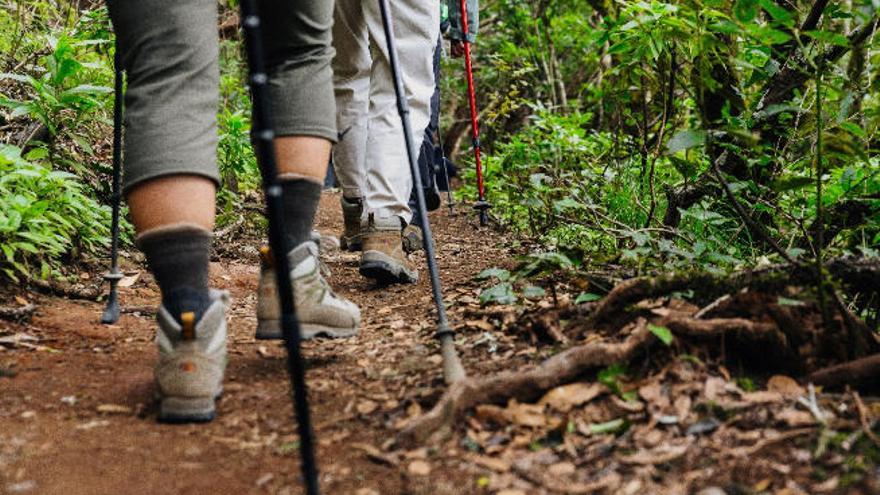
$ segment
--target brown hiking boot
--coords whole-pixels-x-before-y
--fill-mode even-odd
[[[371,213],[366,230],[363,236],[363,252],[359,269],[360,273],[367,278],[375,279],[379,284],[404,283],[415,283],[418,278],[417,270],[409,261],[403,249],[403,244],[401,224],[398,217],[382,218],[375,218]]]
[[[340,200],[343,214],[344,224],[344,231],[340,241],[341,249],[349,251],[360,251],[362,248],[362,229],[361,220],[363,208],[363,198],[357,198],[350,199],[343,196]]]

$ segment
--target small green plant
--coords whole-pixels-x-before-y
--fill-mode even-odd
[[[638,392],[632,391],[624,392],[622,385],[622,380],[626,378],[628,371],[626,364],[622,363],[615,363],[605,368],[598,373],[597,378],[599,382],[607,387],[616,395],[628,401],[635,400]]]
[[[14,99],[4,96],[0,97],[0,104],[12,110],[11,117],[28,116],[43,124],[54,139],[62,131],[73,137],[77,136],[86,115],[104,107],[113,88],[105,85],[98,85],[88,82],[96,79],[94,70],[108,70],[98,62],[84,63],[77,59],[76,43],[65,35],[58,38],[49,37],[48,42],[51,52],[42,58],[42,65],[38,70],[43,73],[39,77],[23,74],[0,73],[0,78],[18,81],[25,86],[28,98]],[[92,150],[85,140],[78,139],[80,145]]]
[[[76,260],[79,254],[93,252],[109,243],[109,208],[99,204],[83,191],[82,185],[73,174],[55,170],[21,156],[21,149],[10,145],[0,145],[0,253],[0,277],[15,281],[33,278],[45,278],[62,275],[62,263]]]

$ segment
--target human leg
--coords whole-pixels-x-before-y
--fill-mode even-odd
[[[290,261],[297,311],[303,339],[321,334],[333,337],[351,336],[357,332],[360,316],[357,306],[334,293],[320,273],[317,247],[310,239],[332,143],[337,139],[331,65],[333,49],[330,43],[330,27],[332,23],[332,3],[320,0],[292,3],[286,0],[265,0],[260,4],[272,16],[265,16],[264,42],[266,49],[270,93],[275,131],[278,137],[275,142],[285,215],[285,232],[290,250],[286,255]],[[280,315],[271,256],[264,252],[258,299],[258,338],[273,339],[281,338]]]
[[[361,222],[365,173],[365,164],[371,59],[364,15],[364,4],[359,0],[338,0],[334,5],[333,44],[336,52],[333,61],[334,81],[334,92],[337,109],[337,124],[340,139],[333,149],[333,162],[338,182],[343,193],[341,204],[345,226],[341,241],[342,249],[357,250],[361,248]]]
[[[365,6],[373,60],[371,71],[369,122],[365,167],[366,171],[365,217],[367,222],[360,271],[363,275],[383,283],[394,282],[413,282],[418,278],[415,268],[408,260],[402,248],[403,243],[402,230],[411,218],[411,211],[407,203],[412,189],[412,178],[405,146],[385,37],[378,5],[373,2]],[[434,88],[432,57],[439,33],[439,5],[435,2],[406,1],[394,3],[392,7],[398,54],[403,70],[403,82],[410,108],[410,119],[414,132],[420,135],[428,125],[430,101]]]
[[[157,314],[159,358],[155,372],[160,398],[160,421],[206,421],[214,417],[214,397],[219,393],[226,360],[225,300],[216,292],[209,292],[207,277],[211,235],[214,219],[214,195],[218,177],[215,159],[216,150],[217,62],[216,1],[173,2],[165,0],[109,1],[110,13],[117,36],[121,59],[127,71],[125,153],[125,191],[138,235],[137,239],[162,292],[162,303]]]
[[[371,72],[369,119],[369,132],[366,151],[367,190],[365,196],[366,213],[374,213],[378,217],[396,216],[409,223],[411,212],[407,205],[412,183],[400,119],[396,105],[396,97],[378,3],[366,2],[365,7],[373,57]],[[406,0],[391,5],[398,45],[397,50],[403,72],[403,81],[409,106],[411,123],[414,135],[422,135],[430,120],[430,103],[434,90],[433,54],[439,34],[439,4],[435,1]]]

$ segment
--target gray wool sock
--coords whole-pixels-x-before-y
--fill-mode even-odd
[[[312,180],[299,178],[286,180],[282,179],[281,185],[282,193],[284,225],[287,247],[291,250],[305,242],[311,240],[311,233],[322,190],[322,185]]]
[[[139,235],[136,241],[139,248],[144,252],[150,269],[162,293],[162,302],[166,309],[180,322],[182,312],[194,311],[198,322],[211,303],[208,282],[208,268],[212,236],[211,232],[195,225],[179,224],[150,230]]]

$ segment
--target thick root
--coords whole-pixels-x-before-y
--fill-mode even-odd
[[[398,440],[403,445],[415,445],[423,442],[436,432],[448,428],[465,412],[476,405],[486,403],[503,403],[512,398],[524,401],[533,400],[547,390],[570,381],[590,369],[609,365],[616,362],[627,361],[654,339],[647,329],[646,320],[641,320],[632,334],[621,343],[594,343],[575,346],[548,359],[536,368],[520,372],[507,372],[484,378],[469,378],[450,386],[432,410],[411,422],[400,434]]]

